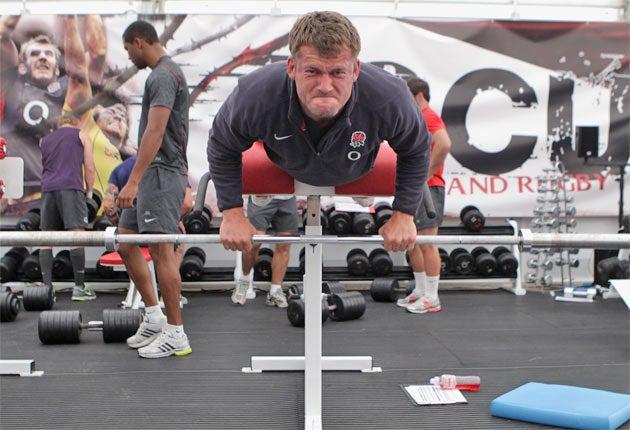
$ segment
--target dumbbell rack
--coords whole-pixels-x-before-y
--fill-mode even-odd
[[[452,227],[447,226],[439,228],[439,235],[449,236],[465,234],[471,235],[478,235],[482,237],[496,235],[512,235],[518,238],[519,232],[518,224],[515,220],[507,219],[507,225],[485,225],[481,231],[474,233],[464,230],[460,226]],[[513,282],[512,286],[501,285],[501,288],[518,296],[525,295],[526,291],[523,287],[521,273],[521,265],[519,264],[516,269],[516,273],[513,279],[508,277],[507,279]],[[475,275],[468,276],[449,275],[441,277],[441,281],[455,280],[462,281],[467,279],[477,281],[480,279],[490,279],[488,278],[481,278]],[[516,260],[520,262],[520,251],[518,246],[513,245],[508,247]],[[499,279],[504,279],[499,275],[493,275],[492,278]]]
[[[551,167],[543,169],[545,174],[537,178],[539,184],[538,189],[537,206],[533,212],[536,217],[532,221],[532,229],[539,232],[552,233],[571,233],[576,225],[574,217],[576,211],[575,207],[571,205],[573,198],[567,195],[566,186],[568,179],[565,174],[565,170],[562,162],[556,162]],[[544,289],[550,288],[553,282],[552,272],[554,265],[560,268],[561,286],[571,288],[573,282],[571,269],[579,264],[578,260],[572,257],[576,250],[561,248],[543,248],[532,252],[533,257],[528,260],[527,264],[529,268],[535,270],[526,275],[527,282],[535,284]],[[567,266],[567,276],[565,277],[564,266]],[[552,258],[557,255],[555,262]]]
[[[305,258],[304,292],[305,310],[304,347],[304,356],[291,356],[287,357],[273,356],[266,357],[258,356],[251,356],[251,366],[242,368],[242,372],[249,373],[259,373],[265,371],[305,371],[304,394],[305,409],[304,418],[304,430],[322,430],[322,371],[357,371],[374,373],[383,371],[380,367],[372,367],[372,356],[354,356],[342,357],[322,356],[321,292],[322,278],[322,243],[312,243],[306,247]],[[307,224],[305,228],[305,236],[322,237],[322,230],[320,218],[320,195],[308,195],[307,200]]]

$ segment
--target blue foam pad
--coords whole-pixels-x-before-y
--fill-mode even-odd
[[[490,410],[492,415],[500,417],[549,425],[578,429],[603,429],[614,430],[630,419],[630,395],[588,388],[532,382],[521,386],[498,397],[491,402]]]

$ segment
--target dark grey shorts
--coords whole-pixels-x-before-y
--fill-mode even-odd
[[[56,230],[66,230],[74,228],[85,228],[88,224],[88,214],[85,194],[83,191],[75,190],[63,190],[42,193],[42,198],[40,212],[40,228],[45,231]]]
[[[123,209],[118,226],[141,233],[156,233],[175,234],[179,233],[178,223],[186,189],[187,179],[184,175],[158,167],[150,167],[145,173],[139,185],[135,208]]]
[[[414,220],[417,229],[422,229],[432,227],[439,227],[443,222],[445,198],[445,188],[438,186],[429,187],[435,209],[436,215],[434,218],[429,218],[426,213],[424,203],[420,205],[415,217]]]
[[[298,219],[296,198],[293,197],[287,200],[273,199],[265,206],[259,206],[253,203],[251,196],[248,201],[247,212],[248,218],[254,227],[259,231],[266,231],[270,230],[276,233],[297,233],[298,229]]]

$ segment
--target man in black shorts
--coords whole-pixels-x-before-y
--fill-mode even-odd
[[[152,69],[145,84],[139,128],[139,148],[136,162],[124,187],[120,190],[116,203],[123,210],[119,225],[119,233],[150,233],[179,234],[179,217],[186,191],[188,167],[186,152],[189,129],[189,95],[186,80],[179,66],[168,56],[159,41],[155,27],[144,21],[136,21],[128,26],[123,35],[123,43],[131,61],[140,69],[148,67]],[[145,358],[158,358],[173,355],[180,356],[189,355],[192,351],[183,326],[180,305],[181,279],[172,243],[149,243],[149,250],[155,266],[166,311],[165,322],[150,282],[140,282],[137,286],[145,304],[145,317],[136,334],[127,340],[129,347],[138,348],[138,355]],[[130,277],[139,281],[141,275],[135,268],[147,267],[138,245],[132,244],[121,245],[119,251]]]
[[[451,141],[447,132],[445,124],[438,114],[429,106],[430,92],[428,82],[416,77],[407,80],[407,84],[421,111],[432,137],[431,153],[428,184],[435,209],[436,214],[434,218],[429,218],[423,204],[414,218],[418,235],[437,235],[439,227],[443,221],[445,198],[445,182],[443,177],[444,163],[451,147]],[[409,261],[414,274],[415,287],[411,294],[397,301],[397,305],[406,308],[407,312],[419,314],[439,312],[441,308],[438,292],[441,263],[438,247],[434,244],[415,245],[409,252]]]
[[[46,231],[62,230],[83,231],[88,224],[88,215],[86,201],[86,195],[91,198],[95,175],[95,169],[91,142],[87,134],[79,129],[80,123],[78,117],[67,115],[60,118],[57,129],[43,138],[41,142],[42,166],[43,164],[42,182],[41,230]],[[85,256],[85,248],[74,247],[70,248],[70,259],[72,264],[75,284],[72,296],[72,301],[82,301],[96,299],[96,294],[84,284]],[[41,246],[39,256],[43,283],[52,287],[52,270],[53,264],[52,247]]]
[[[297,205],[295,196],[279,196],[250,196],[247,207],[247,217],[256,230],[256,234],[265,234],[270,231],[278,235],[297,235],[298,227]],[[271,285],[266,300],[267,306],[276,306],[283,309],[288,306],[286,298],[282,290],[282,285],[288,266],[290,254],[290,243],[276,243],[271,265],[272,273]],[[232,301],[236,304],[244,305],[248,298],[254,298],[256,293],[251,297],[246,296],[248,289],[253,279],[252,269],[257,259],[261,243],[253,244],[252,250],[242,252],[242,264],[241,273],[236,273],[235,277],[236,285],[231,297]]]

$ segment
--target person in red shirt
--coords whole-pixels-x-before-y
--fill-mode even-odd
[[[440,116],[429,106],[430,98],[430,89],[427,81],[414,77],[407,80],[408,87],[421,110],[429,131],[432,135],[432,140],[428,180],[428,184],[436,213],[435,218],[428,218],[423,204],[421,205],[414,219],[418,235],[437,235],[439,227],[443,222],[445,195],[445,182],[443,178],[444,162],[450,150],[451,142],[444,123]],[[409,253],[409,262],[413,270],[415,283],[415,289],[406,297],[398,300],[397,305],[412,313],[440,312],[441,306],[438,295],[438,289],[441,261],[437,245],[432,244],[416,245]]]

